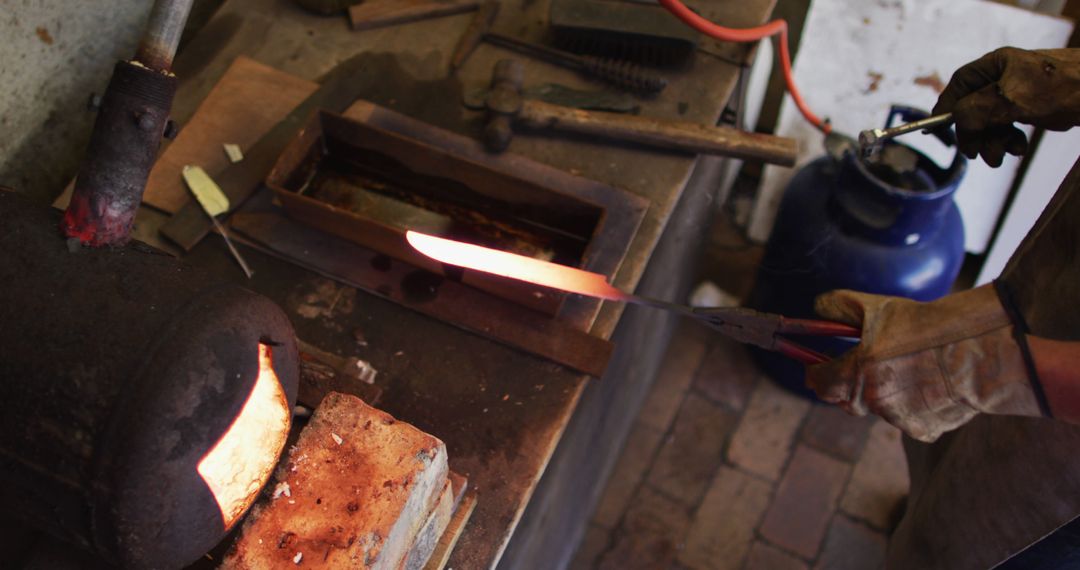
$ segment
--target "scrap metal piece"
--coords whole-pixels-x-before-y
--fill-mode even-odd
[[[205,171],[200,166],[186,165],[182,169],[182,176],[186,184],[206,213],[211,216],[216,216],[228,211],[229,207],[228,199]]]
[[[224,151],[231,163],[237,163],[243,160],[243,154],[239,145],[231,143],[226,143],[222,145]]]
[[[300,361],[300,381],[298,402],[314,408],[330,392],[341,392],[359,397],[370,405],[377,405],[383,391],[373,385],[377,372],[371,364],[356,357],[343,357],[323,350],[298,338]]]

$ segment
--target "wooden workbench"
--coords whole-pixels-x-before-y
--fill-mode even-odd
[[[606,304],[591,331],[618,344],[615,360],[603,381],[594,381],[550,363],[410,311],[365,292],[334,284],[302,269],[244,249],[257,275],[248,285],[280,302],[293,319],[300,337],[327,349],[369,360],[379,372],[377,383],[385,391],[380,407],[446,441],[453,470],[465,474],[479,495],[478,507],[449,564],[453,568],[493,568],[505,553],[504,568],[557,568],[567,563],[654,373],[669,335],[671,316],[650,310],[632,310],[624,317],[622,305]],[[339,62],[361,51],[381,55],[420,84],[444,78],[452,49],[471,16],[467,14],[377,30],[352,32],[343,18],[322,18],[305,13],[286,0],[228,0],[205,28],[182,50],[174,68],[182,83],[173,114],[183,124],[239,54],[303,78],[316,79]],[[650,200],[650,208],[614,281],[619,287],[669,299],[686,290],[686,272],[711,208],[720,161],[567,138],[518,135],[510,150],[575,173],[611,184]],[[714,124],[718,118],[752,49],[706,41],[691,68],[670,74],[671,84],[660,96],[642,103],[642,114]],[[446,94],[418,92],[396,81],[382,82],[375,70],[366,99],[471,136],[479,125],[479,116],[461,109],[460,116],[432,116],[423,101]],[[539,39],[546,19],[547,1],[505,2],[495,28],[510,35]],[[775,0],[731,0],[700,3],[705,16],[732,26],[758,25],[771,11]],[[458,74],[465,89],[486,86],[495,60],[512,54],[490,45],[481,45]],[[515,55],[527,64],[526,83],[556,82],[580,88],[601,88],[568,71]],[[219,239],[211,237],[195,249],[188,258],[229,276],[238,273]],[[139,230],[142,236],[153,234],[156,217],[148,215]],[[358,348],[353,331],[361,332],[368,345]]]

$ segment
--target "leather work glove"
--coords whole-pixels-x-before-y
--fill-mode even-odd
[[[959,151],[972,160],[981,154],[985,162],[992,167],[1000,166],[1005,153],[1022,156],[1027,150],[1026,136],[1012,124],[1018,122],[1050,130],[1064,131],[1080,123],[1080,49],[1052,49],[1029,51],[1005,46],[957,69],[940,97],[931,114],[952,112],[957,130]]]
[[[820,316],[863,328],[861,343],[838,359],[807,368],[807,383],[823,401],[838,404],[854,416],[874,412],[912,437],[925,442],[934,442],[942,433],[957,428],[979,413],[1030,416],[1044,415],[1026,367],[1023,354],[1013,335],[1013,325],[991,284],[927,303],[844,290],[827,293],[817,298],[816,309]]]

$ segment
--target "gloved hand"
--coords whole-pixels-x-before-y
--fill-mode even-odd
[[[861,344],[838,359],[807,368],[807,383],[823,401],[835,403],[856,416],[874,412],[915,439],[932,443],[944,432],[957,428],[980,413],[1032,416],[1043,416],[1008,316],[990,284],[924,304],[901,298],[846,291],[828,292],[817,299],[816,310],[822,317],[862,327]]]
[[[1022,131],[1013,126],[1014,121],[1050,130],[1064,131],[1080,123],[1080,49],[1051,49],[1030,51],[1007,47],[994,51],[958,69],[940,96],[931,114],[953,112],[961,152],[971,160],[981,154],[986,163],[993,167],[1000,166],[1005,153],[1021,155],[1027,150],[1027,141]]]

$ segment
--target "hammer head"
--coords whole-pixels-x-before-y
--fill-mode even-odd
[[[522,90],[524,74],[524,67],[519,61],[506,59],[498,61],[493,72],[491,88],[485,100],[485,106],[487,110],[487,121],[484,132],[484,143],[491,152],[501,152],[507,148],[512,138],[512,123],[520,111],[523,103]]]

